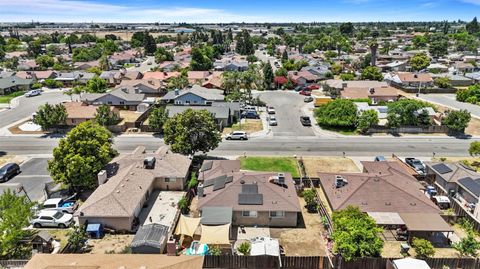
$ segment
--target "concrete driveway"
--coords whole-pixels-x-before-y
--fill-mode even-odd
[[[20,166],[22,172],[9,181],[9,183],[18,183],[22,184],[25,190],[32,201],[42,201],[44,198],[44,191],[43,191],[45,183],[51,182],[52,180],[47,169],[47,162],[48,158],[32,158]]]
[[[451,108],[456,110],[465,109],[469,111],[471,113],[472,117],[479,118],[480,120],[480,106],[472,104],[456,101],[456,95],[454,94],[420,94],[418,98],[432,103]]]
[[[159,65],[155,62],[155,58],[152,56],[148,56],[147,55],[146,60],[145,59],[142,63],[141,62],[139,67],[134,66],[127,69],[129,71],[137,71],[143,73],[151,70],[151,68],[154,68],[158,66]],[[147,63],[151,63],[150,65]]]
[[[45,92],[38,96],[31,97],[27,98],[23,96],[17,99],[16,102],[19,102],[17,106],[13,108],[0,112],[0,128],[7,126],[13,123],[30,116],[37,111],[39,106],[48,103],[53,104],[57,104],[63,101],[70,100],[68,96],[59,91],[55,91],[53,92]]]
[[[305,127],[300,122],[300,116],[303,115],[302,109],[306,104],[304,101],[304,96],[292,91],[270,91],[259,93],[260,99],[265,102],[266,102],[267,106],[273,106],[275,109],[278,126],[270,126],[274,137],[288,137],[311,136],[315,136],[315,134],[311,127]]]

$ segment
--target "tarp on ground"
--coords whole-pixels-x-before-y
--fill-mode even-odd
[[[200,223],[201,218],[195,218],[182,215],[181,214],[175,230],[175,235],[183,235],[193,237],[194,234]]]
[[[265,255],[274,256],[280,256],[280,249],[279,240],[268,237],[259,237],[261,238],[256,238],[252,240],[251,241],[251,248],[250,255],[253,256]]]
[[[414,269],[412,268],[419,269],[431,269],[431,268],[425,261],[417,259],[409,258],[410,257],[402,259],[394,260],[393,262],[395,265],[397,269]]]
[[[230,243],[229,237],[230,231],[230,224],[224,224],[226,225],[221,225],[211,226],[201,225],[202,231],[201,237],[200,239],[200,243],[211,245],[229,245]]]

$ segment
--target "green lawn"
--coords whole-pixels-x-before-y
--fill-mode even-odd
[[[291,157],[246,157],[248,158],[240,157],[241,165],[241,169],[246,170],[258,171],[281,172],[288,172],[292,174],[292,177],[297,178],[300,176],[299,174],[297,162],[295,158]]]
[[[7,95],[0,95],[0,103],[8,103],[14,98],[20,96],[21,96],[26,92],[20,91],[16,91],[18,92],[14,92]]]

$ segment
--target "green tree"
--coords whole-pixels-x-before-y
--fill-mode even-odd
[[[376,66],[377,51],[379,46],[379,45],[376,39],[374,38],[370,40],[369,39],[368,45],[370,49],[371,61],[371,66]]]
[[[81,226],[74,226],[73,229],[69,230],[67,234],[68,238],[68,242],[69,250],[70,251],[74,253],[78,251],[85,246],[86,243],[88,238],[88,235],[85,229],[85,227]]]
[[[343,66],[339,64],[334,63],[336,64],[331,65],[331,72],[335,75],[339,75],[343,70]]]
[[[451,80],[447,77],[438,77],[434,79],[435,86],[436,85],[441,88],[452,88]]]
[[[182,89],[186,88],[189,84],[188,78],[187,76],[182,74],[182,75],[175,77],[171,77],[168,82],[167,87],[167,88],[171,90],[176,89]]]
[[[423,102],[411,99],[402,99],[392,103],[387,103],[388,109],[387,119],[388,121],[388,126],[392,127],[407,126],[416,126],[420,123],[417,115],[417,111],[430,105]]]
[[[353,101],[345,99],[336,99],[328,103],[321,105],[315,110],[315,114],[317,121],[319,125],[335,127],[353,127],[356,125],[358,116],[357,115],[357,108]]]
[[[25,239],[32,235],[32,231],[24,228],[29,225],[29,221],[33,215],[31,210],[34,205],[26,196],[20,196],[7,189],[4,193],[0,195],[0,231],[2,231],[0,237],[0,259],[4,260],[13,259],[23,259],[28,258],[31,254],[31,246],[22,242]]]
[[[95,116],[95,121],[102,126],[109,126],[117,124],[120,120],[119,116],[115,113],[112,111],[110,106],[106,104],[102,104],[97,108]]]
[[[302,193],[302,195],[305,201],[306,205],[306,207],[310,210],[315,209],[317,205],[315,190],[311,189],[305,189]]]
[[[414,70],[418,71],[422,70],[426,68],[430,65],[430,58],[424,53],[419,53],[415,55],[410,59],[410,64]]]
[[[163,131],[163,127],[165,123],[168,119],[168,110],[166,110],[163,106],[161,107],[156,107],[152,109],[148,118],[149,126],[150,129],[155,131],[159,131],[159,132]]]
[[[39,55],[41,56],[37,56],[37,59],[36,57],[35,62],[41,67],[39,68],[46,69],[52,67],[55,63],[55,59],[52,57],[48,55]]]
[[[340,74],[340,79],[344,81],[351,81],[355,80],[355,74],[351,73],[344,73]]]
[[[465,256],[476,257],[478,256],[478,252],[480,249],[480,244],[476,239],[475,233],[474,233],[473,229],[469,229],[468,231],[467,229],[467,236],[461,239],[458,243],[453,243],[453,248],[459,252],[461,256]]]
[[[236,36],[237,41],[236,52],[242,55],[249,55],[254,54],[254,45],[251,39],[250,35],[248,31],[244,29],[243,31]]]
[[[61,139],[58,146],[53,151],[53,159],[48,161],[48,171],[55,182],[63,184],[74,190],[79,190],[85,188],[91,189],[95,187],[97,183],[97,173],[108,164],[117,153],[112,147],[112,134],[105,128],[92,121],[87,121],[78,125],[69,132],[66,137]]]
[[[197,177],[195,172],[192,172],[190,180],[188,183],[188,189],[192,189],[196,187],[198,183]]]
[[[431,55],[436,58],[442,57],[448,53],[448,40],[444,37],[437,37],[430,43],[429,48],[430,55]]]
[[[480,156],[480,141],[475,141],[471,143],[468,151],[471,156]]]
[[[352,23],[350,22],[346,22],[341,24],[339,29],[342,34],[345,35],[349,36],[353,34],[354,30],[354,27]]]
[[[135,32],[132,36],[130,42],[131,46],[135,48],[142,47],[144,43],[145,36],[145,32]]]
[[[54,127],[57,127],[65,123],[67,117],[67,113],[65,107],[61,104],[53,105],[47,104],[40,106],[38,110],[33,117],[33,122],[36,124],[41,126],[42,130],[48,130]]]
[[[216,148],[221,140],[221,136],[218,130],[213,116],[206,110],[199,110],[187,109],[187,110],[168,119],[164,125],[164,137],[165,143],[171,146],[172,151],[186,155],[192,155],[198,152],[207,152]]]
[[[161,63],[165,61],[173,61],[174,57],[172,53],[168,51],[163,47],[159,47],[155,52],[155,59],[156,63]]]
[[[380,256],[383,246],[383,242],[379,235],[382,231],[382,229],[378,228],[373,218],[362,212],[358,207],[350,206],[342,210],[334,212],[332,217],[333,225],[333,232],[332,236],[334,243],[334,252],[339,253],[347,262],[362,257],[376,257]]]
[[[156,51],[157,50],[156,45],[155,38],[154,40],[153,36],[146,32],[145,32],[144,36],[143,45],[145,53],[145,54],[149,55],[153,55]]]
[[[434,256],[435,252],[435,250],[431,242],[425,239],[415,238],[413,238],[412,242],[412,246],[415,251],[416,255],[417,258],[421,259],[425,259]]]
[[[264,88],[267,90],[271,89],[272,85],[274,81],[274,75],[273,70],[270,64],[269,63],[265,63],[267,64],[264,64],[262,69],[263,71],[264,84]]]
[[[363,80],[372,80],[381,81],[383,80],[383,76],[381,72],[377,67],[373,66],[370,66],[363,69],[360,78]]]
[[[378,113],[374,110],[366,110],[359,117],[357,126],[358,130],[362,133],[366,133],[371,126],[376,125],[379,123]]]
[[[279,68],[275,71],[275,76],[280,76],[287,77],[288,75],[288,70],[284,69],[286,68],[281,67]]]
[[[210,70],[213,66],[213,62],[212,61],[205,53],[202,49],[198,47],[194,47],[193,49],[192,47],[191,55],[192,59],[190,65],[191,70],[194,71],[206,71]]]
[[[463,133],[465,129],[468,125],[471,119],[471,113],[466,110],[459,110],[457,111],[449,111],[447,115],[442,121],[442,125],[446,126],[452,130]]]
[[[469,34],[475,34],[480,32],[480,26],[477,20],[477,17],[474,17],[472,21],[466,24],[466,29]]]
[[[27,51],[29,56],[36,57],[42,53],[42,45],[39,40],[36,40],[28,42]]]
[[[84,89],[86,92],[91,93],[105,93],[107,90],[107,81],[103,79],[98,76],[94,76],[92,79],[88,80]]]

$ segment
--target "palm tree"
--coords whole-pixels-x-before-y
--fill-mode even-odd
[[[369,41],[369,46],[371,53],[371,64],[372,66],[376,66],[377,48],[378,50],[379,45],[376,39],[374,38]]]

